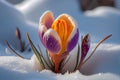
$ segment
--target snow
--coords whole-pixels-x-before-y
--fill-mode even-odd
[[[74,15],[76,12],[76,10],[78,14],[80,12],[78,8],[80,7],[74,5],[77,5],[77,1],[69,0],[64,1],[64,0],[57,1],[51,0],[52,1],[48,0],[34,0],[36,1],[32,0],[30,1],[26,1],[17,7],[28,19],[37,23],[39,22],[39,19],[43,12],[47,11],[45,10],[51,10],[54,14],[55,12],[55,17],[56,17],[62,13],[68,12],[67,13],[74,17],[76,15]],[[52,4],[55,3],[54,5]],[[29,8],[30,7],[32,8]],[[35,13],[36,12],[38,13]]]
[[[26,37],[26,32],[27,32],[32,35],[36,35],[37,35],[36,31],[37,33],[37,28],[34,27],[38,24],[36,24],[31,22],[31,23],[27,21],[22,13],[14,8],[13,6],[8,3],[7,3],[4,1],[0,1],[0,27],[1,31],[0,32],[0,36],[3,36],[2,38],[0,37],[0,42],[4,43],[5,40],[8,40],[12,42],[13,41],[17,38],[15,38],[15,31],[17,26],[20,30],[22,34],[23,39],[27,38]],[[33,39],[36,39],[36,36],[33,36]],[[32,31],[32,34],[31,33]],[[4,36],[3,35],[4,33]]]
[[[84,13],[79,10],[77,2],[72,0],[67,0],[63,2],[62,0],[58,1],[50,0],[30,0],[32,1],[26,0],[25,2],[15,5],[10,4],[4,0],[0,0],[0,80],[49,80],[100,80],[120,80],[120,68],[119,70],[120,64],[120,44],[119,37],[118,37],[120,33],[119,30],[120,22],[120,11],[116,9],[109,7],[99,7],[93,10],[89,11],[87,11]],[[106,41],[107,43],[102,44],[89,61],[84,65],[80,71],[81,72],[77,71],[73,73],[57,74],[54,73],[48,70],[44,70],[40,72],[37,71],[37,69],[41,70],[41,68],[32,52],[28,52],[20,53],[24,56],[27,57],[31,57],[31,59],[30,60],[22,59],[18,57],[17,57],[7,48],[5,44],[4,45],[5,40],[8,40],[12,45],[17,43],[17,40],[15,36],[15,32],[16,26],[19,27],[20,30],[22,34],[23,39],[28,43],[26,37],[26,32],[28,32],[29,33],[31,38],[35,45],[41,44],[40,43],[37,33],[37,28],[39,20],[39,19],[42,14],[42,13],[47,10],[52,10],[55,15],[55,19],[59,14],[63,13],[67,13],[74,17],[80,30],[80,33],[84,35],[84,34],[89,33],[91,34],[92,44],[91,46],[92,50],[95,46],[97,42],[107,35],[112,34],[114,35],[110,38],[110,39]],[[71,62],[66,65],[72,65],[74,64],[73,59],[74,61],[75,56],[74,54],[70,54],[72,55]],[[75,50],[71,52],[74,53]]]
[[[54,15],[55,13],[55,18],[62,13],[66,13],[70,14],[73,18],[75,18],[76,21],[78,25],[79,29],[82,34],[86,34],[89,33],[93,36],[91,37],[94,38],[93,42],[96,42],[101,39],[105,36],[109,34],[113,34],[113,36],[108,42],[112,43],[113,40],[116,44],[120,43],[119,39],[120,39],[118,36],[119,36],[120,32],[119,33],[120,17],[120,11],[117,9],[110,7],[100,7],[90,11],[86,11],[83,15],[83,13],[80,9],[76,0],[75,1],[71,0],[67,1],[69,0],[64,1],[60,0],[61,1],[47,0],[37,0],[33,1],[26,1],[21,5],[17,6],[17,10],[18,9],[25,15],[27,19],[36,23],[40,22],[39,21],[40,16],[41,16],[44,11],[49,10],[53,11]],[[96,35],[96,32],[100,33]],[[52,4],[55,3],[54,5]],[[96,37],[98,38],[95,38]]]
[[[116,8],[120,9],[120,0],[115,0]]]
[[[114,73],[120,75],[120,69],[119,71],[120,63],[120,55],[119,57],[120,53],[120,45],[106,44],[104,44],[99,47],[99,48],[93,56],[93,58],[91,58],[91,60],[85,65],[84,65],[82,70],[80,71],[83,72],[85,74],[89,74],[104,73],[108,73],[106,72]],[[88,67],[89,65],[89,69]]]
[[[89,66],[89,69],[87,65],[84,66],[87,66],[87,70],[85,71],[88,71],[93,72],[92,74],[96,71],[95,70],[97,71],[97,73],[93,75],[88,75],[84,75],[77,71],[74,73],[65,73],[64,75],[60,74],[56,74],[48,70],[44,70],[40,72],[36,72],[35,65],[33,60],[35,59],[33,58],[30,60],[25,60],[18,57],[13,56],[11,57],[2,56],[0,57],[0,61],[3,61],[0,64],[0,78],[4,80],[10,80],[8,79],[16,80],[17,77],[17,80],[36,80],[40,79],[45,80],[74,80],[72,79],[78,80],[82,80],[80,79],[85,80],[119,80],[120,78],[120,73],[119,74],[111,72],[106,71],[102,72],[101,72],[102,70],[100,69],[108,70],[107,68],[111,66],[111,68],[112,70],[118,72],[116,71],[120,72],[120,71],[118,70],[120,66],[120,62],[116,63],[115,62],[118,60],[116,59],[120,59],[120,53],[119,55],[116,51],[117,48],[119,52],[120,50],[120,46],[116,45],[112,46],[114,45],[109,46],[109,44],[106,44],[102,45],[96,53],[95,57],[99,57],[101,58],[105,53],[103,60],[107,62],[98,63],[100,62],[100,59],[98,58],[93,57],[93,59],[95,59],[95,60],[94,64],[93,64],[89,65],[89,63],[91,63],[93,60],[92,59],[90,60],[88,64]],[[102,50],[102,46],[105,46],[107,49],[106,50]],[[113,54],[114,53],[114,57],[110,57],[113,56],[112,53]],[[111,64],[109,64],[107,65],[105,65],[107,63],[109,63]],[[95,69],[92,71],[91,68]],[[111,52],[110,52],[107,50],[111,50]],[[103,53],[98,53],[101,52],[102,52],[103,51]],[[95,64],[97,65],[99,66],[95,66]],[[104,66],[104,67],[103,69],[103,64]],[[96,69],[97,67],[99,69]],[[90,66],[92,65],[92,67]],[[111,65],[113,65],[115,66],[113,66]],[[86,72],[88,73],[90,72]],[[114,59],[111,59],[112,58]],[[113,63],[114,63],[114,64],[112,64]]]
[[[81,21],[83,22],[79,25],[81,26],[85,26],[84,28],[80,27],[80,29],[86,30],[97,38],[95,41],[95,42],[99,40],[103,37],[108,34],[112,34],[113,35],[111,39],[109,40],[108,41],[108,42],[113,43],[114,40],[114,43],[119,44],[120,42],[119,40],[120,38],[118,37],[120,33],[119,31],[119,27],[120,23],[119,24],[120,18],[120,11],[116,9],[109,7],[99,7],[91,11],[87,11],[85,12],[85,16],[81,18],[83,18],[85,19]],[[96,34],[96,32],[98,33],[100,34]],[[93,30],[94,28],[94,32]],[[88,29],[90,30],[87,30]]]

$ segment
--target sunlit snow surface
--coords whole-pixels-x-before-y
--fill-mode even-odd
[[[116,9],[108,7],[100,7],[95,9],[91,11],[87,11],[84,13],[81,12],[78,7],[78,3],[76,1],[70,0],[62,0],[58,1],[50,0],[33,0],[27,1],[24,3],[14,6],[10,4],[5,2],[5,0],[0,0],[0,80],[49,80],[100,80],[120,80],[120,44],[120,40],[119,36],[120,32],[119,33],[120,19],[120,11]],[[75,73],[65,73],[64,75],[60,74],[56,74],[48,70],[44,70],[40,72],[36,72],[37,65],[37,61],[36,63],[35,57],[32,56],[30,60],[28,60],[22,59],[13,55],[11,51],[7,49],[6,45],[4,44],[5,40],[7,40],[13,44],[18,41],[15,37],[15,30],[17,25],[20,29],[22,34],[23,39],[27,42],[26,36],[26,32],[30,33],[31,38],[36,45],[40,44],[40,42],[37,34],[37,30],[39,19],[42,14],[45,10],[50,10],[54,12],[56,18],[59,14],[63,13],[67,13],[71,15],[76,21],[80,30],[80,33],[83,34],[90,33],[92,38],[91,39],[93,43],[92,43],[91,47],[93,50],[96,44],[95,43],[97,42],[107,35],[112,34],[114,35],[107,41],[109,43],[102,44],[99,48],[95,53],[95,54],[83,67],[80,72],[76,71]],[[71,68],[74,64],[73,60],[75,59],[75,54],[70,54],[73,55],[70,60],[71,62],[67,64]],[[22,52],[22,55],[28,57],[32,55],[32,52],[28,53],[29,52],[25,52],[24,55]],[[71,52],[74,53],[75,49]]]

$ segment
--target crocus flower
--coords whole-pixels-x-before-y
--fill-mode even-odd
[[[40,19],[39,26],[39,28],[38,33],[41,41],[47,50],[54,64],[55,70],[55,72],[59,72],[59,69],[62,62],[67,56],[71,50],[75,47],[78,42],[79,36],[79,31],[75,23],[75,22],[72,17],[67,14],[62,14],[57,17],[58,18],[54,20],[54,17],[52,12],[50,11],[46,11],[42,16]]]
[[[90,46],[90,35],[88,34],[83,38],[81,46],[81,61],[82,63],[85,58],[89,50]]]

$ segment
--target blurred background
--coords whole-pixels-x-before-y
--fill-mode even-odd
[[[55,18],[59,15],[63,13],[66,13],[70,15],[75,19],[80,30],[81,35],[86,35],[84,34],[90,33],[92,38],[92,42],[96,43],[104,37],[110,34],[113,34],[112,38],[107,41],[109,43],[120,44],[120,38],[118,37],[120,33],[120,0],[58,0],[60,1],[54,0],[0,0],[0,25],[1,23],[0,36],[6,35],[4,37],[0,38],[0,42],[6,40],[11,39],[11,43],[13,38],[14,40],[15,38],[11,36],[13,36],[15,32],[16,27],[17,25],[20,29],[24,38],[26,39],[26,32],[29,32],[32,36],[33,34],[37,35],[37,29],[39,21],[40,16],[47,10],[51,10],[54,14]],[[36,40],[38,36],[33,36],[33,39]],[[32,28],[35,27],[37,28]],[[32,34],[31,32],[32,30]],[[6,30],[8,31],[5,31]]]
[[[97,7],[102,6],[108,6],[120,9],[120,0],[77,0],[79,4],[81,10],[82,8],[82,11],[91,10]],[[5,0],[9,2],[10,2],[10,3],[15,5],[21,3],[25,1],[29,1],[27,0]]]

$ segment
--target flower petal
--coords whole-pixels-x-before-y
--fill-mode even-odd
[[[58,20],[64,20],[65,21],[67,25],[66,24],[67,28],[67,37],[70,35],[73,30],[74,27],[76,27],[76,25],[73,19],[70,15],[66,14],[64,14],[60,15],[57,19]]]
[[[45,25],[40,25],[42,24],[39,25],[38,34],[40,39],[44,46],[43,37],[44,33],[48,30],[47,29]]]
[[[51,28],[53,21],[54,21],[54,17],[52,12],[51,11],[47,11],[44,13],[43,14],[40,18],[40,23],[38,24],[44,24],[47,28],[47,29]]]
[[[67,47],[67,51],[69,52],[75,47],[78,42],[79,38],[79,30],[77,30],[79,29],[75,30],[73,35],[70,36]]]
[[[48,29],[50,30],[46,30],[48,31],[44,34],[43,39],[45,46],[47,49],[49,51],[56,54],[60,51],[62,47],[61,46],[61,41],[58,35],[53,29]]]
[[[83,38],[81,48],[82,48],[81,57],[81,61],[83,61],[87,54],[89,50],[90,46],[90,35],[88,34]]]
[[[75,23],[75,22],[72,17],[67,14],[63,14],[59,16],[56,20],[56,21],[59,20],[64,20],[66,24],[66,27],[65,28],[63,27],[65,29],[64,38],[65,39],[66,39],[67,46],[66,47],[68,52],[70,52],[76,45],[78,41],[79,36],[79,32]]]

